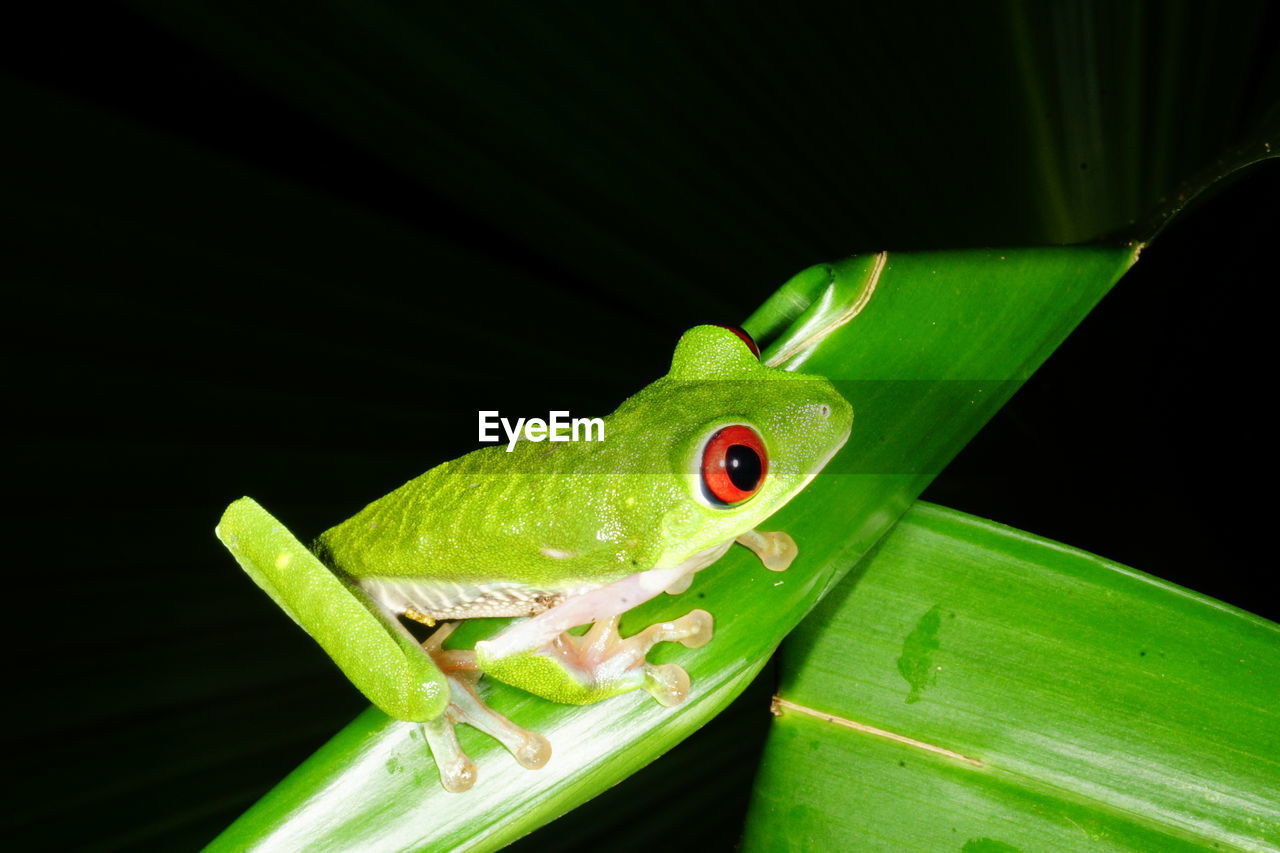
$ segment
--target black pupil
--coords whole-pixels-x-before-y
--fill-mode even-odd
[[[761,476],[761,459],[755,450],[747,446],[734,444],[726,450],[725,464],[726,472],[733,485],[740,490],[746,492],[755,491]]]

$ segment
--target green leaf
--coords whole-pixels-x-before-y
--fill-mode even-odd
[[[930,479],[971,437],[1130,265],[1135,250],[1124,247],[925,253],[859,257],[802,273],[748,321],[777,352],[825,317],[849,317],[847,324],[792,361],[804,369],[832,377],[856,409],[853,437],[823,475],[771,520],[770,526],[793,534],[801,555],[784,575],[769,574],[743,549],[735,549],[680,596],[665,596],[626,615],[623,634],[702,606],[717,618],[716,638],[704,649],[659,648],[651,659],[678,662],[690,672],[694,684],[688,701],[677,709],[662,709],[645,695],[633,694],[582,708],[554,705],[491,682],[486,696],[497,710],[550,738],[556,752],[542,771],[523,771],[494,742],[464,730],[462,744],[478,765],[478,781],[471,791],[455,796],[441,790],[431,758],[415,727],[369,710],[345,729],[212,843],[213,851],[274,848],[326,850],[492,849],[524,834],[605,789],[657,757],[714,715],[745,687],[780,642],[831,585],[873,545]],[[493,622],[466,624],[452,639],[463,647],[497,629]]]
[[[1280,626],[1140,572],[1029,534],[920,502],[789,638],[782,651],[777,713],[757,780],[744,849],[905,849],[970,851],[1276,849],[1280,836]]]

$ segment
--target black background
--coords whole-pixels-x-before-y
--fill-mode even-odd
[[[285,673],[306,646],[237,572],[210,534],[223,505],[247,492],[312,534],[417,472],[470,448],[475,409],[603,411],[661,372],[679,331],[693,323],[738,321],[791,273],[814,262],[866,250],[1016,244],[1032,238],[1015,203],[1024,174],[987,186],[1011,146],[994,105],[968,125],[922,106],[919,127],[947,123],[937,158],[918,167],[844,159],[829,136],[892,131],[875,118],[896,90],[848,91],[816,78],[848,44],[810,23],[811,44],[769,40],[767,20],[738,21],[718,10],[646,16],[641,36],[611,18],[581,25],[614,36],[613,48],[590,47],[557,18],[545,26],[572,51],[617,59],[599,66],[602,101],[584,103],[595,68],[496,58],[509,33],[476,36],[494,52],[477,66],[499,81],[522,81],[547,128],[602,110],[576,151],[509,111],[507,128],[467,125],[467,81],[420,94],[418,122],[457,144],[454,159],[427,145],[415,170],[306,106],[312,101],[154,14],[108,5],[52,8],[6,32],[4,85],[12,121],[3,144],[8,389],[17,473],[8,542],[9,606],[40,641],[23,643],[17,682],[36,703],[22,731],[59,739],[24,765],[35,790],[60,784],[58,766],[84,769],[69,795],[127,840],[141,796],[175,813],[174,825],[137,836],[160,847],[209,836],[362,704],[317,660]],[[1256,168],[1172,224],[1103,303],[922,496],[1091,551],[1273,619],[1280,617],[1266,543],[1272,524],[1275,242],[1280,232],[1280,164]],[[138,772],[104,795],[87,775],[94,756],[107,763],[158,718],[191,720],[189,738],[233,740],[237,727],[270,729],[270,701],[285,721],[304,703],[309,717],[287,741],[245,747],[259,775],[234,795],[237,764],[173,765],[187,792],[207,799],[186,812],[149,792],[165,780]],[[933,85],[951,100],[965,31],[940,13],[921,28],[932,63],[914,61],[910,85]],[[1274,7],[1261,20],[1241,103],[1264,103],[1275,79]],[[721,83],[719,102],[647,82],[677,56]],[[56,807],[22,815],[34,839],[60,823]],[[1207,148],[1181,153],[1185,173],[1207,162]],[[357,51],[374,67],[383,55],[373,42]],[[1248,128],[1242,117],[1220,134],[1228,141]],[[695,35],[720,32],[726,54]],[[763,57],[755,70],[733,64],[745,54]],[[966,71],[984,86],[982,56]],[[628,109],[663,120],[627,122]],[[716,196],[717,179],[741,193]]]

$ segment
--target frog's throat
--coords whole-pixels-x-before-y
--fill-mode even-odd
[[[494,639],[477,644],[476,649],[492,660],[537,649],[570,628],[614,617],[639,605],[672,588],[677,588],[686,577],[716,561],[733,543],[733,539],[701,551],[675,566],[639,572],[617,581],[570,596],[551,609],[524,622],[513,625]]]

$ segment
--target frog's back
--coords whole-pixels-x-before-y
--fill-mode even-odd
[[[642,532],[658,523],[631,495],[631,491],[645,486],[630,481],[635,476],[611,472],[601,444],[578,443],[536,444],[521,441],[511,454],[502,445],[481,449],[432,469],[364,508],[350,519],[321,534],[315,547],[325,561],[366,586],[370,579],[426,580],[470,584],[499,582],[541,588],[582,587],[608,582],[651,567]]]

